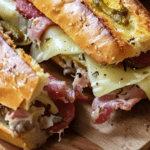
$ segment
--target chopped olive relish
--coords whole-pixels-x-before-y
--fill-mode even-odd
[[[120,24],[126,25],[130,24],[129,23],[128,13],[129,13],[127,8],[122,5],[123,6],[119,9],[115,9],[108,6],[107,5],[103,0],[93,0],[93,6],[97,11],[101,11],[105,13],[105,14],[109,16],[116,22]]]
[[[0,20],[0,25],[4,30],[6,32],[10,32],[10,35],[14,42],[15,42],[19,43],[24,41],[24,37],[25,38],[23,33],[16,27],[10,23],[6,21],[2,20]]]

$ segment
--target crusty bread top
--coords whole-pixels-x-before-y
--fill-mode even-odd
[[[28,65],[30,60],[24,56],[19,56],[16,52],[15,47],[12,42],[10,38],[7,35],[3,34],[0,30],[0,104],[2,104],[8,107],[13,109],[17,109],[17,108],[22,106],[20,105],[24,103],[23,102],[29,101],[33,94],[35,89],[39,82],[39,78],[35,71]],[[28,63],[28,64],[21,58],[22,57],[24,57]]]
[[[89,55],[94,58],[97,62],[102,63],[106,63],[111,64],[119,62],[129,57],[139,56],[142,51],[145,52],[150,49],[150,31],[149,27],[150,23],[150,17],[149,13],[145,9],[137,0],[123,0],[123,4],[128,10],[129,14],[129,25],[127,26],[122,25],[115,22],[111,18],[111,17],[102,12],[97,11],[94,9],[92,4],[93,0],[43,0],[28,0],[31,2],[43,13],[54,22],[64,29],[67,34]],[[108,0],[106,1],[112,1]]]

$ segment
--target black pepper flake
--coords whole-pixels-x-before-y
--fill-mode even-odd
[[[123,80],[123,78],[119,79],[122,80]]]
[[[91,45],[94,45],[94,43],[91,43]]]
[[[81,73],[77,73],[78,77],[81,78],[82,76],[82,74]]]
[[[128,42],[133,45],[135,46],[135,38],[134,37],[130,39],[129,38]]]
[[[49,41],[51,38],[49,38],[51,37],[47,38],[43,41],[45,42]]]
[[[92,74],[95,78],[96,77],[99,75],[99,72],[97,71]]]
[[[72,64],[72,68],[75,68],[74,62],[72,60],[71,64],[72,62],[71,66]]]
[[[125,62],[123,60],[123,64],[122,62],[124,69],[125,73],[127,70],[127,66]]]
[[[16,68],[16,64],[12,67],[15,69]]]
[[[107,76],[107,74],[104,74],[104,76]]]
[[[97,86],[100,84],[96,83]]]
[[[79,56],[79,60],[81,60],[85,61],[85,57],[83,53],[80,55]]]

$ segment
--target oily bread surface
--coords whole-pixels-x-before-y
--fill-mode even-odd
[[[46,135],[45,131],[40,130],[37,128],[35,128],[28,132],[19,136],[17,136],[13,135],[13,134],[7,127],[2,124],[0,124],[0,139],[2,139],[7,142],[17,146],[18,147],[22,148],[26,150],[29,150],[37,148],[44,144],[49,136],[50,135]]]
[[[30,60],[28,57],[27,59],[25,58],[26,54],[24,57],[28,62],[28,64],[20,57],[23,57],[18,55],[15,50],[15,47],[9,37],[1,32],[0,33],[0,54],[1,52],[0,59],[0,103],[6,106],[15,110],[19,107],[21,107],[22,104],[27,101],[29,102],[33,94],[35,89],[37,86],[39,82],[39,78],[35,71],[28,65]]]
[[[134,18],[136,29],[132,30],[124,29],[124,27],[118,26],[119,30],[123,30],[123,32],[123,33],[118,31],[114,29],[114,25],[111,21],[106,15],[102,14],[97,14],[91,9],[86,6],[86,2],[88,3],[88,0],[81,4],[80,0],[44,0],[46,1],[40,0],[28,0],[31,2],[43,13],[62,28],[87,54],[94,58],[97,62],[102,63],[106,63],[111,64],[116,63],[125,59],[129,57],[139,56],[142,51],[146,52],[146,51],[150,49],[150,34],[148,21],[149,17],[148,13],[140,3],[134,0],[124,0],[126,7],[133,7],[133,9],[130,9],[132,13],[129,14]],[[136,42],[134,41],[135,44],[130,43],[126,40],[129,40],[133,39],[133,36],[138,30],[143,30],[139,32],[138,37],[134,37],[138,41]],[[138,15],[134,15],[136,10],[139,10],[137,14],[140,13],[141,17],[138,19]],[[132,31],[129,37],[124,36],[124,32],[126,33]],[[137,23],[138,20],[142,23]]]

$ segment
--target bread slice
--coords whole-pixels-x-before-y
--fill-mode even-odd
[[[149,27],[150,21],[150,15],[146,9],[145,9],[141,3],[136,0],[125,0],[121,3],[117,3],[116,0],[113,0],[114,4],[109,6],[112,0],[105,0],[104,3],[107,7],[111,8],[114,7],[114,10],[119,12],[118,9],[125,8],[127,14],[125,18],[127,18],[127,23],[119,23],[116,21],[109,15],[103,11],[98,11],[93,4],[94,0],[82,0],[82,2],[79,0],[69,0],[71,1],[63,0],[64,1],[56,0],[28,0],[31,2],[43,13],[62,28],[87,54],[94,58],[97,62],[102,63],[106,63],[110,64],[117,63],[129,57],[139,56],[141,52],[147,52],[150,48],[150,31]]]

